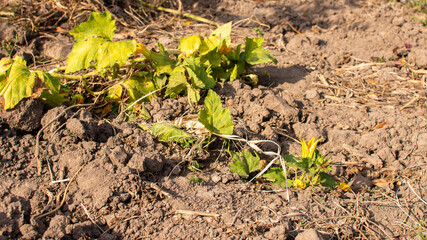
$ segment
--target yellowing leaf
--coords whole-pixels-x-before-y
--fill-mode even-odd
[[[220,99],[218,95],[210,89],[204,103],[205,109],[200,111],[198,120],[211,132],[222,134],[229,135],[233,133],[233,128],[234,126],[231,120],[231,116],[229,108],[222,108],[222,104]]]
[[[214,31],[211,34],[211,36],[216,36],[220,38],[221,40],[225,40],[227,45],[230,45],[231,43],[231,36],[230,38],[232,26],[232,22],[229,22],[225,24],[220,26]]]
[[[199,90],[196,89],[190,85],[187,90],[187,92],[188,98],[190,102],[198,102],[200,99],[200,94]]]
[[[123,82],[119,82],[121,83],[116,84],[108,89],[107,95],[107,99],[110,101],[111,101],[115,102],[120,100],[122,96],[123,90],[123,86],[120,84]]]
[[[112,19],[110,12],[99,13],[93,12],[88,21],[81,24],[72,30],[70,34],[74,36],[76,42],[67,58],[67,64],[65,72],[68,73],[75,72],[89,67],[93,62],[97,70],[112,66],[116,63],[122,64],[137,50],[135,40],[129,41],[111,42],[115,28],[115,20]]]
[[[76,42],[67,58],[67,64],[66,68],[65,73],[70,73],[78,71],[82,69],[88,68],[92,62],[96,60],[96,57],[99,47],[102,43],[106,43],[106,40],[98,38],[90,38],[89,40]]]
[[[11,67],[9,75],[7,80],[3,87],[2,91],[0,92],[1,102],[4,110],[12,109],[16,105],[23,99],[29,97],[33,94],[34,78],[30,78],[31,74],[26,65],[26,62],[20,57],[16,57]]]
[[[181,39],[179,49],[185,57],[191,56],[195,54],[198,51],[202,41],[199,35],[195,35],[193,36],[185,37]]]
[[[200,53],[200,55],[204,55],[218,48],[221,43],[222,42],[220,38],[215,36],[210,36],[202,41],[199,51]]]
[[[192,135],[188,133],[183,130],[178,128],[175,126],[167,124],[156,123],[152,126],[151,130],[154,136],[159,137],[161,141],[170,142],[175,142],[183,144],[195,139]]]
[[[27,67],[25,61],[20,57],[16,57],[7,74],[4,75],[3,79],[0,83],[2,84],[2,88],[0,92],[0,98],[2,106],[5,110],[14,108],[22,99],[29,97],[37,93],[36,96],[41,98],[49,103],[49,104],[56,105],[60,104],[64,99],[58,94],[60,85],[59,79],[51,76],[50,74],[40,71],[30,72]]]
[[[134,40],[130,41],[112,42],[107,41],[103,39],[97,38],[91,38],[85,41],[77,42],[73,47],[71,52],[67,58],[67,62],[66,73],[75,72],[84,69],[88,68],[92,62],[93,62],[98,70],[103,68],[112,66],[116,63],[122,64],[126,62],[130,55],[134,53],[136,49],[136,43]]]
[[[122,82],[125,87],[127,91],[127,95],[129,96],[129,100],[128,103],[132,103],[137,100],[151,92],[155,90],[155,87],[150,77],[149,77],[145,75],[141,76],[133,76]],[[149,96],[142,100],[146,101],[149,101],[157,95],[154,94],[150,96]]]
[[[115,24],[115,20],[111,16],[110,12],[107,11],[103,13],[92,12],[88,20],[88,21],[82,23],[73,29],[69,34],[73,35],[76,41],[82,41],[90,37],[99,37],[111,41],[116,27]]]
[[[115,63],[122,64],[126,62],[132,53],[134,53],[136,49],[136,40],[131,41],[109,42],[102,43],[99,47],[96,57],[96,67],[98,70],[106,67],[113,66]]]
[[[3,88],[6,84],[7,80],[8,72],[11,67],[13,63],[13,62],[11,59],[7,58],[2,58],[0,61],[0,90],[1,92]]]

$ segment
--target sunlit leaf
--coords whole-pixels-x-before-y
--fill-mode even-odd
[[[112,66],[116,63],[121,64],[125,63],[129,59],[130,55],[134,53],[136,49],[136,40],[131,41],[109,42],[102,43],[99,47],[96,57],[96,66],[97,70]]]
[[[200,59],[192,58],[186,58],[185,61],[188,64],[186,68],[189,75],[191,79],[192,85],[198,88],[203,89],[210,89],[216,86],[216,82],[209,72],[209,68],[205,69],[200,63]]]
[[[186,90],[189,84],[185,75],[185,71],[184,69],[179,67],[179,68],[174,69],[174,70],[169,78],[169,80],[165,94],[166,96],[170,96],[171,98],[175,98],[177,95]]]
[[[76,41],[82,41],[90,37],[99,37],[111,41],[114,34],[116,28],[114,19],[112,19],[110,12],[107,11],[103,13],[92,12],[88,20],[88,21],[82,23],[73,29],[70,33],[74,37]]]
[[[199,35],[195,35],[193,36],[185,37],[181,39],[179,48],[184,56],[188,57],[193,55],[198,51],[202,41],[200,36]]]
[[[187,91],[188,99],[192,102],[198,102],[200,99],[200,93],[198,89],[196,89],[190,85],[187,89]]]
[[[0,61],[0,92],[1,92],[3,88],[6,84],[9,73],[9,71],[14,61],[8,58],[2,58]]]
[[[117,63],[122,64],[136,51],[136,40],[128,41],[112,42],[112,38],[114,34],[115,26],[115,20],[113,20],[109,12],[99,13],[93,12],[87,22],[82,23],[71,31],[70,34],[74,36],[76,42],[73,47],[71,52],[67,58],[67,64],[65,72],[70,73],[88,68],[93,63],[97,70],[112,66]]]
[[[263,38],[247,38],[246,36],[245,43],[245,59],[248,64],[254,65],[266,63],[271,62],[277,63],[277,59],[273,56],[272,56],[270,52],[262,47],[264,40]]]
[[[22,99],[35,95],[35,97],[40,97],[48,103],[54,105],[60,104],[64,99],[59,94],[60,83],[58,78],[56,78],[47,73],[40,71],[30,72],[26,65],[26,62],[20,57],[15,57],[13,63],[8,71],[8,76],[5,75],[5,77],[1,83],[3,87],[0,92],[0,98],[2,105],[5,110],[14,108]]]
[[[209,53],[210,52],[215,50],[220,46],[221,42],[222,42],[220,38],[215,36],[211,36],[207,38],[206,38],[203,40],[199,49],[200,55],[204,55]]]
[[[244,149],[241,153],[239,152],[229,151],[229,153],[234,161],[229,163],[230,168],[232,172],[236,173],[240,176],[244,178],[248,178],[250,173],[257,171],[260,169],[260,160],[259,156],[258,156],[255,151],[255,155],[252,155],[249,151],[245,150]]]
[[[222,108],[222,104],[219,97],[213,90],[209,90],[209,91],[204,103],[205,109],[200,111],[198,120],[211,132],[222,134],[229,135],[233,133],[233,128],[234,126],[231,120],[231,116],[229,108]]]
[[[118,101],[122,98],[123,90],[122,82],[119,83],[114,85],[108,89],[106,99],[112,102],[114,102]]]
[[[33,94],[34,78],[31,79],[30,76],[31,74],[26,65],[26,62],[20,57],[16,57],[11,67],[8,79],[1,92],[0,91],[1,102],[4,110],[11,109],[23,99],[29,97]]]
[[[151,130],[154,136],[158,137],[161,140],[165,142],[174,142],[182,144],[195,139],[192,135],[181,129],[180,129],[173,125],[159,123],[155,123],[152,127]]]
[[[79,70],[88,68],[92,62],[96,60],[98,51],[100,45],[107,42],[105,39],[95,38],[90,38],[89,40],[76,42],[67,58],[67,64],[65,72],[68,73],[79,71]]]
[[[273,184],[277,185],[284,188],[285,187],[292,187],[293,185],[293,181],[290,179],[286,179],[282,168],[278,167],[272,167],[267,173],[263,174],[263,178],[269,181],[273,182]]]
[[[123,86],[126,88],[129,99],[128,103],[132,103],[137,100],[153,91],[155,91],[155,87],[153,83],[150,78],[145,75],[141,76],[133,76],[128,79],[123,81]],[[149,101],[157,95],[153,94],[142,100],[143,101]]]
[[[211,36],[216,36],[220,38],[222,40],[226,40],[226,44],[229,45],[231,44],[231,36],[230,38],[232,26],[232,22],[225,23],[227,24],[222,25],[216,29],[216,30],[211,33]]]

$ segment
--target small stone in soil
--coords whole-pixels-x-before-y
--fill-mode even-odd
[[[301,233],[299,233],[295,239],[296,240],[323,240],[323,239],[318,232],[314,229],[308,229]]]
[[[215,174],[215,175],[212,176],[211,179],[214,183],[218,183],[222,180],[220,176]]]

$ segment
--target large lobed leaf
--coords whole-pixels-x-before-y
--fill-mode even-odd
[[[233,132],[233,128],[234,126],[231,120],[231,116],[229,108],[222,108],[222,104],[219,97],[213,90],[209,90],[209,91],[204,103],[205,109],[200,111],[198,120],[211,132],[227,135],[231,135]]]
[[[76,41],[83,41],[90,37],[99,37],[103,39],[109,40],[111,41],[113,37],[116,28],[114,19],[112,19],[110,12],[107,11],[103,13],[92,12],[88,20],[88,21],[82,23],[73,29],[70,33],[74,37]]]
[[[76,27],[70,32],[74,37],[76,41],[71,52],[67,58],[67,64],[65,72],[70,73],[88,68],[93,63],[97,70],[112,66],[117,63],[121,64],[125,63],[130,56],[136,51],[136,40],[128,41],[112,42],[112,38],[114,34],[115,26],[115,22],[112,18],[110,12],[99,13],[93,12],[88,21],[83,23]]]
[[[64,100],[59,95],[60,82],[58,78],[54,77],[47,73],[39,71],[30,72],[26,65],[26,61],[19,57],[15,57],[15,58],[9,69],[3,64],[0,70],[4,70],[6,72],[0,72],[0,98],[1,104],[4,110],[12,109],[23,99],[32,96],[39,97],[52,105],[57,105]]]
[[[26,65],[26,61],[20,57],[16,57],[13,64],[12,64],[6,81],[0,94],[1,99],[0,100],[4,110],[11,109],[16,105],[23,99],[29,97],[33,94],[34,78],[30,78],[31,73],[28,69]]]

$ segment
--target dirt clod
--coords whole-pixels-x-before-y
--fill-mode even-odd
[[[19,130],[30,132],[40,128],[41,124],[41,120],[43,116],[44,110],[44,104],[41,100],[25,99],[19,103],[14,109],[6,111],[0,109],[0,116],[4,122],[5,122],[12,128]]]

